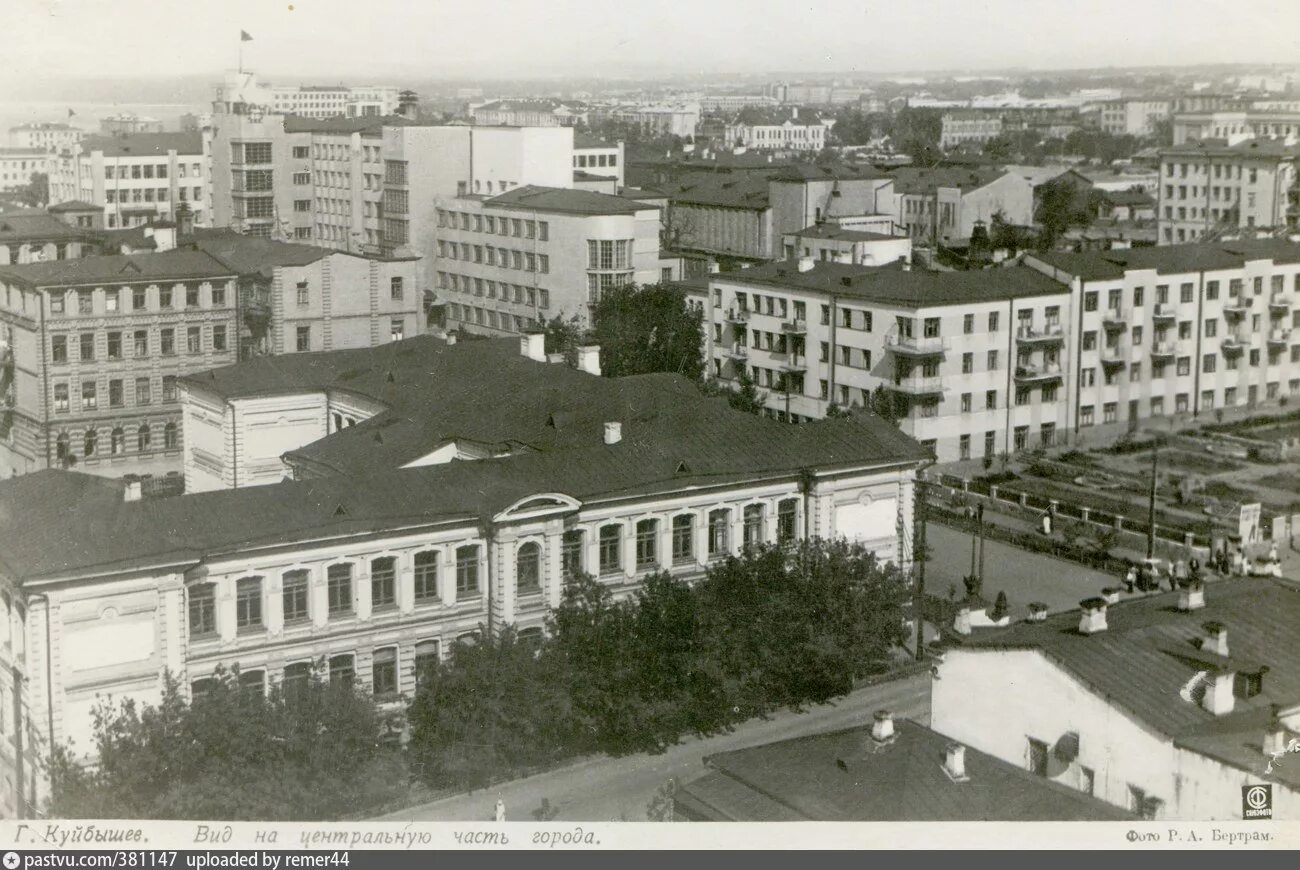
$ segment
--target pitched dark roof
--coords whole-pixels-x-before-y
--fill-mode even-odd
[[[42,240],[75,239],[87,237],[87,231],[72,227],[43,210],[32,209],[19,211],[0,213],[0,242],[12,243],[27,240]]]
[[[939,188],[958,188],[965,191],[981,188],[1009,173],[1002,169],[943,167],[930,168],[910,167],[900,167],[893,170],[895,192],[912,195],[933,193]]]
[[[67,260],[17,265],[0,266],[0,277],[35,287],[50,287],[163,280],[211,279],[235,276],[233,270],[203,251],[177,250],[164,252],[123,255],[91,256]]]
[[[663,186],[672,202],[763,211],[769,207],[769,176],[759,173],[742,173],[734,174],[713,172],[691,173]]]
[[[839,224],[829,223],[823,223],[810,226],[789,235],[795,235],[802,238],[815,238],[845,241],[875,241],[902,238],[891,234],[843,227]]]
[[[736,123],[748,126],[775,126],[788,124],[792,126],[817,126],[825,123],[815,110],[790,107],[772,107],[746,106],[737,114]]]
[[[891,177],[889,173],[884,172],[867,163],[851,164],[837,161],[833,163],[798,163],[776,169],[771,176],[772,180],[780,182],[800,182],[824,180],[865,180]]]
[[[649,206],[640,205],[619,196],[591,191],[529,185],[525,185],[484,200],[484,205],[568,214],[595,215],[633,214]]]
[[[52,213],[60,213],[70,211],[103,211],[104,207],[79,200],[70,200],[48,206],[47,210]]]
[[[1151,195],[1141,191],[1101,191],[1102,197],[1108,202],[1114,205],[1141,207],[1154,207],[1157,203]]]
[[[1059,614],[1042,623],[1023,623],[1004,629],[981,630],[960,642],[962,649],[1035,649],[1134,719],[1184,745],[1261,775],[1267,761],[1261,752],[1264,729],[1276,706],[1288,708],[1300,703],[1300,672],[1294,665],[1300,658],[1300,588],[1286,581],[1254,580],[1247,582],[1210,584],[1205,593],[1206,607],[1189,613],[1176,610],[1176,593],[1131,600],[1108,607],[1106,631],[1087,636],[1077,632],[1079,612]],[[1248,667],[1268,666],[1260,694],[1247,698],[1237,697],[1233,713],[1218,718],[1181,694],[1198,674],[1222,665],[1237,666],[1243,663]],[[1231,659],[1223,659],[1199,648],[1209,621],[1226,626]],[[1300,764],[1274,765],[1276,777],[1293,785],[1300,785]]]
[[[908,719],[895,722],[895,739],[880,745],[873,740],[868,726],[771,743],[707,757],[704,763],[714,771],[681,787],[676,800],[690,815],[718,821],[1047,821],[1124,820],[1133,816],[1098,799],[1046,779],[970,747],[964,748],[967,781],[955,782],[944,769],[948,738]]]
[[[307,245],[289,243],[238,234],[193,239],[187,244],[188,248],[206,253],[239,275],[257,274],[270,275],[274,266],[301,266],[311,264],[335,252],[328,249]]]
[[[106,136],[98,135],[85,137],[82,141],[82,149],[85,154],[101,150],[106,157],[133,157],[153,155],[166,155],[170,150],[185,155],[198,155],[203,154],[201,132],[166,132],[164,133],[139,133],[123,135]]]
[[[1178,274],[1206,270],[1222,270],[1240,268],[1249,260],[1269,259],[1279,263],[1300,263],[1300,243],[1278,239],[1183,244],[1078,253],[1047,252],[1032,254],[1035,258],[1069,275],[1079,277],[1086,281],[1115,280],[1122,278],[1125,271],[1153,270],[1160,274]]]
[[[916,269],[906,270],[898,263],[875,267],[817,261],[808,271],[800,272],[796,261],[779,261],[742,270],[712,275],[712,279],[778,287],[799,288],[883,304],[916,308],[966,302],[974,302],[1068,293],[1068,287],[1026,266],[1001,267],[974,271],[941,272]]]
[[[399,525],[473,520],[496,513],[528,494],[559,491],[581,500],[650,493],[759,477],[797,475],[804,468],[916,465],[927,460],[927,452],[893,425],[878,418],[823,421],[796,426],[732,410],[725,401],[706,397],[681,376],[663,374],[617,379],[594,377],[559,364],[538,363],[522,357],[514,339],[464,342],[452,346],[428,336],[375,348],[263,358],[183,379],[229,397],[335,389],[365,395],[389,407],[370,419],[293,452],[291,457],[326,475],[318,479],[125,503],[118,483],[56,470],[0,481],[0,559],[10,576],[31,579],[91,569],[188,562],[262,542],[293,542],[335,533],[375,531]],[[511,455],[406,469],[396,467],[447,443],[464,441]],[[611,446],[603,442],[603,423],[615,420],[623,423],[623,440]],[[40,510],[26,510],[39,491]]]

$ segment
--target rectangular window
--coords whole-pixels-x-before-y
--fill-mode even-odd
[[[353,614],[353,566],[349,563],[342,563],[329,566],[327,573],[328,614],[332,619]]]
[[[377,610],[396,607],[396,559],[392,557],[381,557],[371,561],[371,597],[372,609]]]
[[[372,659],[372,689],[375,697],[387,697],[396,695],[398,690],[397,667],[397,652],[395,647],[388,647],[375,650]]]
[[[215,351],[225,351],[227,348],[227,340],[226,325],[219,324],[212,327],[212,349]]]
[[[417,602],[437,600],[438,596],[438,565],[439,553],[435,551],[423,551],[414,555],[414,597]]]
[[[583,554],[584,536],[581,530],[573,529],[563,533],[561,545],[561,563],[562,575],[566,578],[572,578],[583,572],[584,561]]]
[[[66,363],[68,360],[67,347],[67,336],[63,335],[52,335],[51,355],[53,363]]]
[[[93,410],[97,408],[97,386],[95,381],[86,381],[82,383],[81,394],[82,410]]]
[[[479,547],[475,545],[467,545],[456,549],[456,572],[457,592],[458,596],[469,597],[479,595]]]
[[[658,564],[657,545],[658,541],[658,521],[653,519],[639,520],[636,526],[636,564],[638,569],[644,569],[654,567]]]
[[[403,281],[403,277],[392,277],[390,280],[390,298],[394,300],[401,300],[404,294]]]
[[[997,390],[988,390],[986,393],[986,402],[985,406],[987,410],[995,410],[997,407]]]
[[[353,685],[355,677],[355,666],[354,657],[350,654],[331,656],[328,663],[329,673],[329,682],[331,686],[349,688]]]
[[[1049,749],[1047,743],[1028,737],[1027,766],[1029,771],[1040,777],[1048,776]]]
[[[215,585],[211,583],[203,583],[191,586],[188,591],[189,629],[191,636],[196,637],[216,633]]]
[[[607,525],[600,528],[599,535],[599,569],[602,574],[613,573],[621,570],[621,555],[622,543],[621,539],[622,527],[618,525]]]
[[[174,329],[170,328],[164,328],[160,330],[160,351],[163,356],[168,356],[175,355],[175,346]]]
[[[308,574],[306,570],[299,569],[287,572],[282,576],[282,597],[284,621],[288,624],[307,620],[309,615],[309,607]]]
[[[159,289],[159,306],[163,309],[172,309],[172,289],[167,287],[163,287]]]
[[[79,339],[80,361],[94,361],[94,339],[95,337],[93,333],[81,333]]]
[[[136,379],[136,405],[148,405],[151,400],[151,379],[148,377],[140,377]]]
[[[440,661],[440,644],[437,639],[417,641],[414,651],[414,668],[417,687],[426,683],[436,671]]]
[[[305,352],[310,350],[310,326],[298,326],[296,329],[296,350],[299,352]]]
[[[755,504],[745,506],[743,513],[743,525],[742,532],[744,547],[756,547],[764,541],[764,511],[762,505]]]
[[[236,624],[239,631],[253,630],[262,628],[262,579],[258,577],[246,577],[237,581],[236,596]]]
[[[119,379],[109,380],[109,406],[113,408],[121,408],[124,404],[124,394],[123,381]]]
[[[201,327],[197,326],[192,326],[187,328],[187,352],[190,354],[197,354],[202,352]]]
[[[710,557],[717,557],[726,555],[729,551],[730,511],[726,509],[719,509],[710,512],[708,520],[708,553]]]

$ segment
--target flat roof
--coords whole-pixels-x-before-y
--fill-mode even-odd
[[[482,200],[484,207],[498,207],[583,215],[601,215],[634,214],[652,206],[640,205],[620,196],[592,191],[529,185],[525,185]]]

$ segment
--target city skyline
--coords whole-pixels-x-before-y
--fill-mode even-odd
[[[91,75],[114,77],[214,74],[241,64],[271,77],[371,78],[425,76],[489,80],[516,77],[736,74],[796,70],[810,74],[899,73],[924,70],[991,71],[1015,68],[1053,70],[1239,63],[1289,63],[1300,46],[1299,32],[1300,10],[1282,0],[1251,0],[1233,5],[1233,17],[1275,22],[1270,28],[1222,28],[1223,5],[1207,0],[1178,4],[1178,29],[1167,28],[1168,2],[1097,0],[1065,20],[1058,9],[1024,17],[1021,5],[1005,0],[971,4],[929,0],[904,5],[827,0],[806,8],[762,0],[749,3],[727,0],[688,4],[672,0],[644,9],[623,9],[615,21],[598,18],[599,8],[584,0],[560,0],[542,8],[514,0],[424,7],[384,0],[367,4],[364,19],[344,0],[302,0],[296,3],[208,2],[172,7],[127,0],[108,7],[79,0],[18,0],[8,31],[14,38],[0,65],[15,92],[0,91],[0,99],[16,99],[35,69],[46,80]],[[357,36],[386,47],[377,63],[356,50]],[[111,69],[104,69],[101,46],[117,46]],[[253,36],[241,48],[240,30]]]

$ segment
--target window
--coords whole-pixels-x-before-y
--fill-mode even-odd
[[[188,603],[189,617],[189,629],[191,636],[196,637],[216,633],[215,586],[211,583],[194,584],[189,589],[189,599]]]
[[[438,599],[438,565],[439,553],[435,551],[423,551],[415,554],[414,559],[414,598],[417,603],[430,601]]]
[[[124,400],[123,381],[119,379],[109,380],[109,406],[112,408],[119,408],[123,406]]]
[[[612,524],[601,527],[599,533],[599,557],[598,562],[601,574],[612,573],[621,570],[621,538],[622,526]]]
[[[1027,764],[1027,769],[1038,776],[1045,778],[1048,774],[1048,745],[1044,742],[1028,737]]]
[[[1203,355],[1202,371],[1207,374],[1216,372],[1217,355],[1211,353]]]
[[[563,533],[561,544],[561,566],[562,576],[566,578],[572,578],[583,571],[583,531],[574,529]]]
[[[94,333],[81,333],[79,337],[80,361],[94,361]]]
[[[151,430],[148,424],[142,424],[137,431],[137,448],[139,452],[144,452],[150,449],[151,445]]]
[[[371,594],[372,610],[390,609],[396,606],[396,558],[391,556],[377,558],[371,561],[370,565],[371,573]]]
[[[148,352],[148,334],[146,330],[136,330],[133,335],[134,355],[137,358],[142,358],[147,356]]]
[[[159,300],[160,308],[165,309],[170,309],[172,306],[172,289],[170,288],[163,287],[159,289]]]
[[[332,618],[349,615],[353,612],[352,564],[348,563],[332,564],[327,570],[327,585],[328,615]]]
[[[692,561],[694,557],[694,514],[680,514],[672,518],[672,559],[675,564]]]
[[[350,654],[331,656],[328,663],[330,685],[334,687],[351,688],[355,678],[355,669],[354,656]]]
[[[301,698],[305,696],[310,685],[312,667],[310,662],[297,662],[285,666],[282,682],[282,689],[286,698]]]
[[[62,295],[52,295],[50,297],[50,310],[52,314],[63,314],[65,311],[65,301]]]
[[[195,308],[199,307],[199,287],[196,285],[186,285],[185,290],[186,308]]]
[[[759,503],[745,506],[743,513],[743,545],[749,548],[763,543],[764,535],[763,527],[764,523],[764,508]]]
[[[404,291],[403,286],[403,277],[392,277],[390,280],[390,297],[394,300],[402,300]]]
[[[986,393],[986,397],[985,408],[988,410],[995,410],[997,407],[997,390],[988,390]]]
[[[457,592],[458,596],[470,597],[480,595],[478,575],[479,571],[479,547],[475,545],[467,545],[456,549],[456,572]]]
[[[201,332],[201,327],[197,326],[192,326],[187,328],[187,352],[191,354],[196,354],[201,353],[202,349]]]
[[[1108,402],[1103,405],[1103,422],[1109,424],[1117,422],[1117,402]]]
[[[285,572],[282,578],[282,599],[284,620],[286,624],[305,621],[309,616],[309,606],[308,571],[301,569]]]
[[[299,352],[305,352],[310,350],[310,326],[298,326],[296,329],[296,350]]]
[[[76,292],[79,314],[93,314],[93,291],[89,290],[80,290]]]
[[[658,521],[654,519],[647,519],[636,522],[636,565],[639,570],[656,567],[658,563],[657,545],[658,533]]]
[[[149,377],[140,377],[136,379],[136,405],[148,405],[151,400],[151,381]]]
[[[52,335],[51,354],[52,363],[65,363],[68,361],[67,348],[67,335]]]
[[[227,340],[226,326],[223,324],[217,324],[212,326],[212,349],[215,351],[225,351],[227,348]]]
[[[178,428],[174,422],[169,422],[164,425],[163,432],[163,445],[165,450],[175,450],[178,446]]]
[[[1090,426],[1094,425],[1094,406],[1090,405],[1085,405],[1080,408],[1079,417],[1079,422],[1080,426]]]
[[[709,513],[708,520],[708,556],[715,557],[726,555],[729,551],[730,509],[717,509]]]
[[[541,547],[535,542],[528,542],[520,546],[516,558],[516,591],[521,595],[540,592],[541,588],[540,580],[541,568]]]
[[[987,354],[987,371],[996,371],[998,368],[998,350],[990,350]]]
[[[963,320],[963,334],[972,334],[974,331],[974,321],[975,317],[974,314],[965,314]]]
[[[174,329],[170,328],[164,328],[160,330],[160,351],[163,356],[168,356],[175,355],[175,344]]]
[[[414,650],[414,669],[417,688],[425,683],[435,673],[440,661],[440,644],[437,639],[417,641]]]
[[[1082,349],[1085,351],[1089,351],[1096,350],[1097,344],[1097,335],[1096,331],[1084,331],[1082,338]]]
[[[375,697],[386,697],[396,695],[398,690],[397,669],[397,651],[393,646],[374,650],[372,661],[372,689]]]
[[[308,287],[308,282],[302,281],[296,284],[296,301],[299,306],[305,306],[309,304]]]
[[[262,577],[246,577],[238,580],[236,586],[236,625],[239,632],[262,628],[262,618]]]
[[[95,381],[84,381],[81,386],[81,401],[83,410],[93,410],[97,408],[97,386]]]

